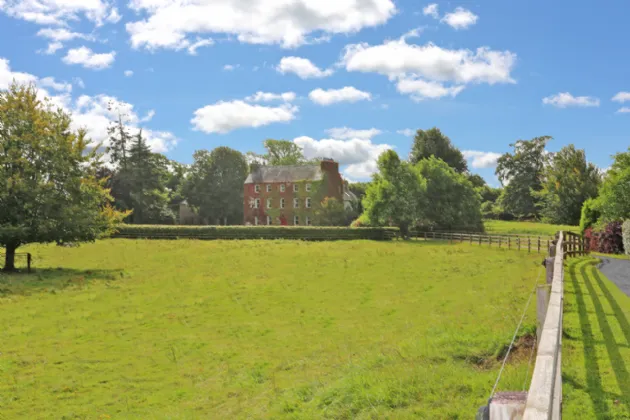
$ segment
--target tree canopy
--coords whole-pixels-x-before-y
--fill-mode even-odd
[[[442,160],[459,173],[467,172],[468,169],[466,161],[460,150],[452,144],[450,139],[441,132],[438,128],[435,127],[428,130],[417,130],[410,154],[409,159],[412,164],[416,164],[423,159],[429,158],[433,156]]]
[[[614,156],[614,161],[611,167],[607,172],[604,178],[600,193],[600,201],[602,217],[607,221],[612,221],[630,219],[630,148],[627,152],[619,153]]]
[[[539,205],[540,198],[535,194],[543,189],[543,178],[545,167],[549,159],[545,146],[552,137],[544,136],[528,140],[519,140],[510,146],[514,148],[513,153],[506,153],[498,159],[496,174],[501,182],[505,187],[500,200],[505,210],[511,213],[518,218],[535,218],[539,216]]]
[[[97,153],[88,151],[89,141],[84,130],[72,130],[70,115],[37,98],[37,90],[34,85],[19,85],[14,83],[6,90],[0,91],[0,244],[6,249],[4,271],[15,270],[15,252],[18,247],[29,243],[68,242],[91,241],[112,230],[128,214],[115,211],[111,206],[112,198],[108,191],[96,177]]]

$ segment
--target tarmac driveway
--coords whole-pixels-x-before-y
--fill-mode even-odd
[[[615,258],[601,257],[599,257],[602,261],[598,267],[603,274],[611,281],[617,285],[626,295],[630,296],[630,260],[619,259]]]

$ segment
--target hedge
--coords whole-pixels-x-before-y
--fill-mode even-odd
[[[398,235],[398,228],[371,227],[367,228],[293,226],[183,226],[161,225],[123,225],[110,237],[115,238],[150,239],[176,239],[180,238],[212,240],[217,239],[287,239],[310,240],[351,240],[356,239],[379,240],[389,240]]]
[[[622,230],[623,241],[625,252],[626,254],[630,255],[630,219],[623,223]]]

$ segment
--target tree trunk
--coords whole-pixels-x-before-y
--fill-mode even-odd
[[[7,245],[5,249],[5,262],[4,266],[3,271],[8,272],[16,271],[15,270],[15,252],[17,248],[16,246],[12,245]]]

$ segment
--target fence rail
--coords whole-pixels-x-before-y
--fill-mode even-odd
[[[503,247],[510,249],[534,251],[540,253],[547,253],[552,241],[552,237],[530,236],[493,235],[465,233],[426,231],[422,232],[412,231],[409,236],[413,239],[434,240],[445,240],[452,243],[457,242],[466,242],[473,244]]]

